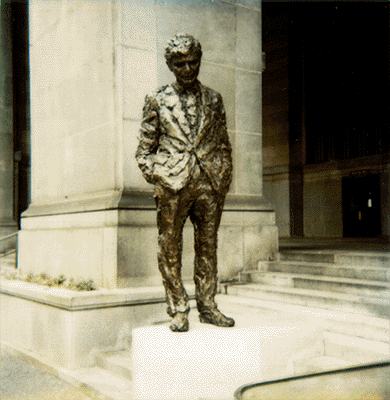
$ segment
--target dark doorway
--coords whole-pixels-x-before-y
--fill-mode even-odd
[[[380,208],[380,185],[379,174],[372,174],[364,176],[350,177],[343,178],[342,183],[343,213],[343,237],[377,237],[381,235]]]

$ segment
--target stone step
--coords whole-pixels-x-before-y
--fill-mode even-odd
[[[296,375],[300,375],[327,371],[345,368],[352,366],[354,363],[333,357],[326,356],[322,356],[311,359],[299,361],[294,363],[294,371]]]
[[[336,311],[347,312],[382,318],[390,318],[390,298],[381,298],[374,296],[361,296],[349,294],[330,292],[324,292],[317,290],[262,285],[260,284],[241,284],[239,285],[226,285],[226,290],[227,294],[247,297],[256,299],[300,305],[316,308],[321,308]]]
[[[280,261],[297,261],[301,262],[330,263],[335,263],[335,257],[334,253],[330,252],[322,251],[298,250],[291,250],[287,251],[285,250],[280,253]]]
[[[364,266],[377,267],[390,268],[390,254],[386,252],[358,251],[340,250],[285,250],[280,253],[280,261],[293,261],[323,263],[357,266]]]
[[[11,260],[15,262],[16,261],[16,257],[17,253],[16,250],[12,250],[5,253],[0,254],[0,260]]]
[[[9,252],[10,251],[15,251],[17,247],[18,239],[18,234],[16,231],[15,233],[7,236],[1,237],[0,238],[0,256],[5,253]]]
[[[68,371],[60,371],[58,376],[93,399],[116,400],[130,400],[134,399],[132,382],[125,378],[123,378],[99,367],[93,367],[82,370]]]
[[[6,269],[8,270],[6,272],[10,272],[16,268],[16,257],[17,255],[16,250],[11,250],[4,254],[0,254],[0,268],[2,272],[5,272],[5,268]]]
[[[239,296],[218,295],[218,304],[221,305],[223,310],[233,309],[232,304],[236,307],[246,307],[239,310],[242,315],[247,315],[247,318],[255,321],[256,315],[260,313],[262,321],[264,319],[263,312],[268,309],[270,313],[283,312],[284,314],[283,318],[285,319],[287,314],[291,318],[296,320],[302,318],[313,318],[318,319],[320,324],[324,331],[359,337],[381,342],[390,342],[390,319],[373,317],[359,314],[328,310],[321,308],[312,308],[306,305],[290,304],[283,303],[279,301],[272,301]],[[229,303],[226,303],[226,299],[231,299]],[[246,314],[245,310],[252,310]]]
[[[298,274],[333,277],[338,278],[359,279],[373,281],[390,282],[390,267],[355,266],[350,266],[337,264],[323,263],[306,263],[298,261],[287,261],[283,262],[279,261],[273,262],[266,262],[260,261],[258,264],[258,269],[262,271]]]
[[[333,313],[326,317],[326,323],[323,325],[326,327],[326,331],[337,334],[346,335],[352,337],[361,338],[384,343],[388,343],[390,347],[390,319],[368,317],[363,315],[350,314],[348,319],[346,314],[338,314]]]
[[[326,331],[324,333],[324,355],[344,360],[355,365],[365,363],[382,361],[383,360],[390,360],[390,345],[389,341],[384,342],[376,340],[372,340],[364,338],[332,332]]]
[[[118,351],[96,354],[96,361],[98,366],[103,369],[109,371],[130,381],[133,379],[132,362],[132,354],[130,350],[122,350]]]
[[[348,252],[340,251],[335,254],[335,263],[343,265],[366,266],[374,266],[379,267],[390,268],[390,256],[389,252]]]
[[[248,271],[240,274],[240,282],[257,283],[268,285],[307,289],[319,290],[343,293],[350,293],[358,295],[373,296],[384,296],[390,298],[390,282],[385,282],[357,279],[341,278],[316,276],[305,274],[279,273],[256,271]]]

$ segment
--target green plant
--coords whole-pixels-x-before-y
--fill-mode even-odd
[[[92,280],[85,281],[81,277],[76,281],[72,278],[67,279],[62,273],[59,277],[51,278],[48,274],[42,273],[33,275],[33,273],[24,274],[19,271],[18,272],[10,273],[5,275],[5,279],[12,280],[18,280],[36,284],[41,285],[52,287],[58,287],[71,290],[78,291],[89,291],[96,290]]]

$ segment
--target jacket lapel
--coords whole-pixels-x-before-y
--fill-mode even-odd
[[[211,105],[207,95],[207,91],[205,89],[203,85],[200,85],[201,89],[201,102],[200,106],[201,110],[200,115],[200,122],[198,127],[198,131],[196,137],[194,147],[197,147],[201,141],[204,136],[206,132],[205,128],[209,123],[211,119]]]
[[[176,136],[181,140],[186,143],[188,143],[190,139],[190,128],[181,104],[179,97],[179,95],[172,85],[169,85],[165,91],[165,95],[163,99],[163,103],[166,110],[164,117],[168,121],[173,125],[180,127],[176,131]]]

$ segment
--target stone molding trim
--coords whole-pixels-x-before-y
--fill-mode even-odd
[[[386,169],[390,163],[390,153],[386,153],[384,154],[376,155],[356,158],[352,159],[344,160],[335,160],[327,162],[315,164],[308,164],[303,166],[304,173],[317,172],[333,170],[341,171],[342,175],[347,175],[351,172],[356,171],[364,171],[362,170],[380,172]]]
[[[265,177],[277,175],[282,175],[287,174],[290,172],[290,168],[289,165],[279,165],[275,166],[263,167],[263,177]]]
[[[155,206],[152,193],[144,191],[125,192],[118,190],[107,191],[78,197],[62,198],[57,201],[51,200],[49,204],[44,203],[38,204],[32,203],[26,211],[22,214],[22,218],[53,215],[60,214],[68,214],[75,213],[117,209],[155,209]]]
[[[31,217],[45,216],[65,214],[93,212],[105,210],[156,210],[155,202],[151,191],[144,191],[122,192],[118,190],[102,192],[88,196],[73,197],[50,202],[50,204],[41,203],[36,204],[32,203],[29,207],[22,215],[22,220]],[[225,203],[224,211],[261,211],[270,212],[274,211],[273,207],[264,197],[256,195],[246,195],[228,194]]]
[[[0,295],[7,295],[68,311],[81,311],[119,307],[161,303],[165,303],[165,292],[163,286],[159,287],[152,287],[117,289],[110,290],[100,289],[89,292],[77,292],[65,289],[57,288],[52,288],[20,281],[12,281],[0,280]],[[191,300],[195,298],[195,288],[194,284],[185,284],[186,289]]]

